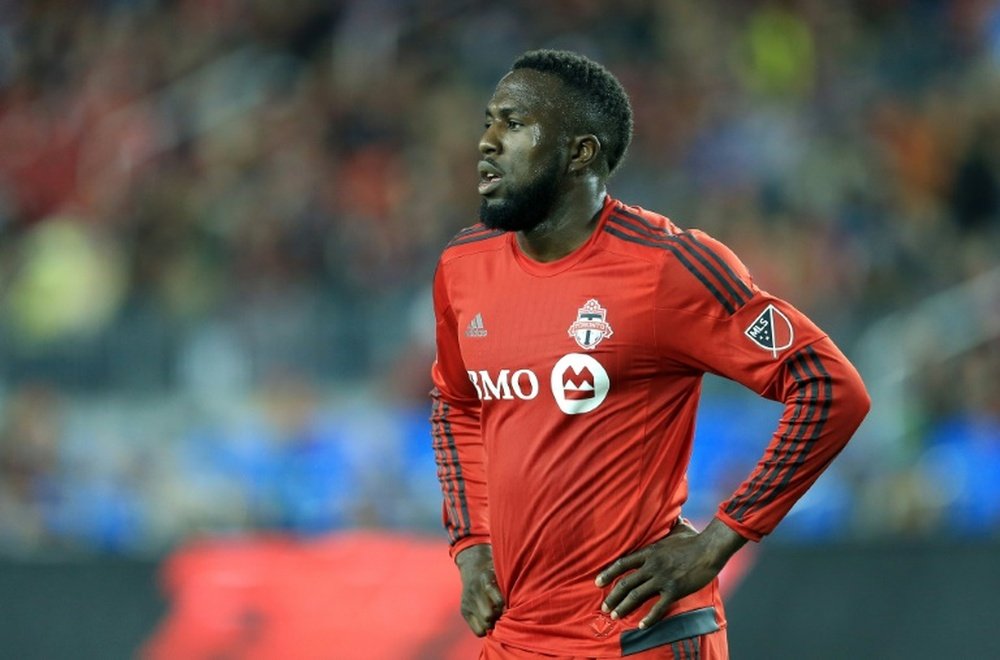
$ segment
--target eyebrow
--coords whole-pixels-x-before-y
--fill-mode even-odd
[[[504,118],[508,117],[512,114],[527,114],[527,111],[523,108],[516,106],[502,106],[497,109],[497,116]],[[488,105],[485,109],[485,116],[494,116]]]

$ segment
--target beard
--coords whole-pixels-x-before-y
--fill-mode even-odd
[[[535,229],[548,217],[550,212],[555,205],[558,194],[558,183],[559,163],[555,162],[540,174],[536,180],[519,189],[510,191],[506,198],[490,202],[484,198],[481,203],[480,212],[480,220],[488,228],[511,232],[526,232]]]

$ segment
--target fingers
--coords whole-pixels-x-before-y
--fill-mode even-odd
[[[484,594],[490,605],[491,610],[497,618],[501,612],[502,613],[505,603],[503,598],[496,583],[493,579],[487,579],[483,590]]]
[[[480,588],[476,598],[476,605],[482,618],[491,625],[498,618],[502,611],[504,605],[504,601],[494,580],[492,575],[484,573],[480,579]]]
[[[499,612],[495,612],[484,598],[479,598],[469,607],[463,607],[462,612],[463,616],[472,630],[477,636],[482,637],[495,625],[496,621],[499,617]]]
[[[644,550],[620,558],[613,563],[598,575],[595,582],[598,587],[602,587],[610,583],[617,577],[630,570],[638,568],[644,562],[647,552]]]
[[[608,607],[611,611],[611,619],[617,619],[626,616],[639,607],[649,599],[659,594],[656,584],[653,580],[647,579],[635,586],[623,591],[615,603],[607,603]]]
[[[494,615],[493,612],[493,608],[490,602],[485,598],[482,597],[477,599],[475,603],[476,611],[480,619],[481,619],[485,622],[489,622]]]
[[[665,570],[669,564],[656,556],[658,552],[663,552],[665,546],[671,545],[666,538],[658,543],[621,558],[612,564],[597,576],[596,583],[598,587],[603,587],[629,571],[634,572],[619,578],[602,603],[602,611],[611,613],[611,619],[618,619],[628,615],[658,594],[660,598],[643,620],[648,625],[660,619],[674,598],[676,583]],[[697,532],[681,520],[670,533],[672,543],[687,537],[697,536]]]
[[[602,604],[602,611],[607,612],[616,611],[617,607],[632,590],[646,582],[649,578],[641,571],[637,571],[619,580],[605,598]],[[611,618],[616,618],[615,612]]]
[[[466,615],[465,619],[473,633],[478,637],[483,637],[489,629],[485,621],[479,617]]]
[[[461,611],[463,616],[474,633],[480,637],[484,636],[494,625],[502,613],[504,606],[504,601],[492,572],[483,572],[469,583],[463,594]]]
[[[670,597],[661,597],[654,605],[644,618],[640,621],[639,626],[640,629],[644,629],[652,625],[661,619],[666,612],[671,602]]]

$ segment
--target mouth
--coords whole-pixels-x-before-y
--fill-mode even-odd
[[[503,178],[501,170],[491,163],[484,160],[479,163],[479,172],[480,178],[478,186],[478,191],[480,195],[485,195],[490,193],[498,188]]]

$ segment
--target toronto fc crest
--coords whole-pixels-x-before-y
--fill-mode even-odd
[[[580,347],[586,350],[592,350],[604,339],[613,335],[612,327],[606,322],[607,310],[601,307],[597,299],[589,299],[583,307],[578,309],[578,315],[576,321],[569,326],[568,333]]]

